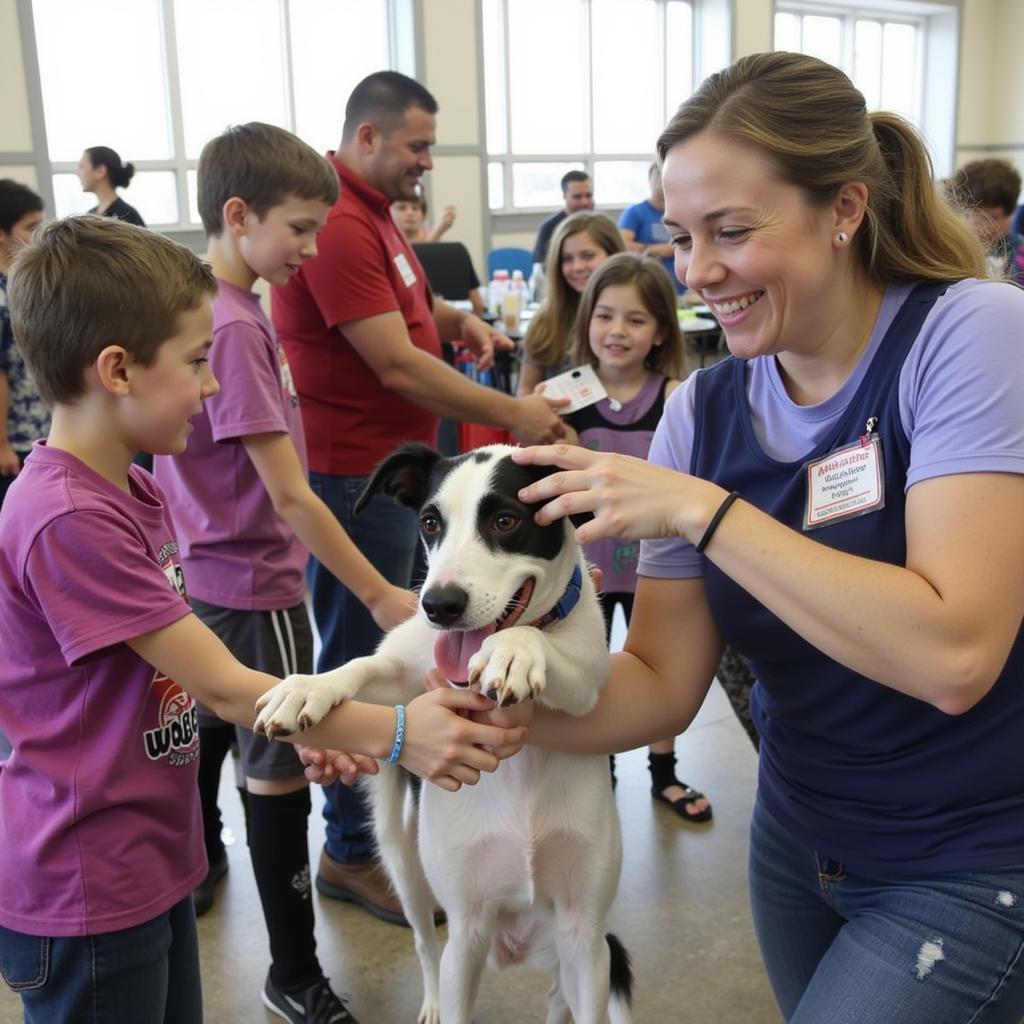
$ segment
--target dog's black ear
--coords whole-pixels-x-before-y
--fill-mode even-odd
[[[521,467],[526,471],[530,484],[558,471],[558,467],[554,466],[537,465],[533,466]],[[568,516],[574,528],[578,528],[595,517],[592,512],[584,512]]]
[[[354,512],[358,514],[375,494],[384,493],[402,505],[418,511],[426,499],[428,485],[431,473],[443,456],[431,447],[417,442],[409,442],[401,446],[378,465],[354,507]]]

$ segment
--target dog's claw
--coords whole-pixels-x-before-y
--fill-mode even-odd
[[[545,668],[542,651],[538,651],[529,633],[523,634],[516,626],[507,631],[498,633],[486,638],[480,649],[470,660],[468,674],[472,682],[480,681],[480,690],[499,706],[505,708],[538,696],[543,689]]]

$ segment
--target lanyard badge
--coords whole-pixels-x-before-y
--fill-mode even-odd
[[[885,506],[883,460],[880,436],[875,431],[879,419],[873,416],[867,420],[864,433],[855,443],[834,450],[822,458],[810,461],[805,465],[806,483],[806,500],[802,528],[807,531],[869,513]]]

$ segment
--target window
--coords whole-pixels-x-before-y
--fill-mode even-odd
[[[844,69],[864,95],[869,109],[888,109],[906,116],[920,129],[930,149],[936,174],[941,177],[952,173],[956,148],[955,135],[958,74],[960,5],[949,0],[778,0],[775,18],[775,48],[801,51],[819,56]]]
[[[339,143],[346,98],[356,83],[371,72],[401,65],[398,35],[411,33],[411,7],[403,0],[92,0],[88,3],[70,3],[66,0],[32,0],[44,113],[56,211],[59,216],[95,206],[95,196],[82,193],[74,172],[83,149],[106,144],[138,169],[125,197],[151,225],[187,228],[197,224],[195,169],[203,144],[231,123],[259,120],[289,128],[321,152]]]
[[[775,49],[808,53],[845,70],[864,96],[869,110],[884,109],[899,113],[921,127],[923,120],[923,65],[925,24],[922,18],[861,8],[839,9],[834,5],[819,10],[779,3],[775,16]]]
[[[683,0],[482,0],[489,195],[491,211],[534,210],[561,205],[560,178],[569,169],[585,169],[593,176],[596,197],[600,205],[624,205],[647,197],[647,173],[656,140],[670,115],[694,88],[694,4]]]

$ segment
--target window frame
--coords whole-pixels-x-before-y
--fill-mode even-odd
[[[852,75],[853,25],[858,18],[875,21],[912,24],[917,28],[917,65],[915,69],[917,107],[914,122],[927,142],[937,178],[951,174],[955,163],[959,101],[961,0],[774,0],[772,20],[772,44],[775,45],[775,13],[832,15],[848,19],[848,25],[844,25],[844,71]]]
[[[845,5],[833,2],[820,4],[803,0],[776,0],[774,15],[785,13],[803,18],[808,16],[833,17],[840,21],[841,69],[853,78],[856,25],[858,21],[873,21],[883,27],[888,23],[906,25],[915,29],[913,124],[920,126],[923,122],[925,101],[924,97],[926,41],[928,26],[926,18],[919,14],[905,13],[860,3]],[[772,18],[773,46],[778,45],[775,36],[775,16]]]
[[[172,154],[171,158],[156,160],[132,160],[136,172],[169,171],[174,173],[178,211],[178,222],[147,222],[148,226],[167,232],[201,232],[201,223],[190,216],[188,178],[198,167],[198,159],[186,157],[184,118],[181,100],[181,70],[179,66],[174,0],[150,0],[157,5],[160,19],[163,69],[166,80],[171,136]],[[415,77],[415,68],[408,65],[414,60],[413,31],[413,0],[386,0],[388,28],[388,68],[402,71]],[[293,58],[291,43],[291,0],[277,0],[279,22],[281,27],[284,104],[287,123],[280,127],[295,132],[295,117]],[[44,129],[43,157],[46,163],[40,168],[52,206],[54,175],[77,172],[78,162],[52,161],[49,157],[49,141],[45,132],[45,115],[40,96],[40,116]],[[34,15],[30,20],[32,44],[38,46]],[[32,13],[32,0],[24,0],[25,4]]]
[[[488,148],[486,132],[482,141],[485,166],[484,181],[488,181],[490,164],[500,164],[503,176],[503,201],[501,206],[490,207],[490,190],[488,185],[483,205],[492,217],[509,218],[518,215],[546,214],[559,208],[560,202],[547,205],[515,206],[513,202],[513,165],[558,163],[567,167],[580,165],[593,181],[596,163],[630,161],[649,163],[653,157],[653,138],[651,152],[621,152],[598,153],[593,151],[594,113],[592,90],[595,69],[592,41],[592,0],[579,0],[585,27],[586,76],[583,86],[590,150],[543,154],[512,152],[511,139],[512,108],[510,58],[508,47],[509,31],[509,3],[515,0],[494,0],[501,8],[504,97],[503,127],[505,136],[505,153],[492,154]],[[660,41],[660,64],[658,70],[659,101],[662,105],[660,123],[666,124],[671,114],[666,94],[666,67],[669,57],[666,27],[668,3],[673,2],[687,2],[691,10],[691,90],[695,88],[702,74],[700,35],[701,0],[654,0]],[[481,66],[481,92],[486,97],[486,71]],[[481,26],[484,20],[483,4],[488,0],[481,0],[480,8]],[[615,206],[602,202],[602,208]]]

